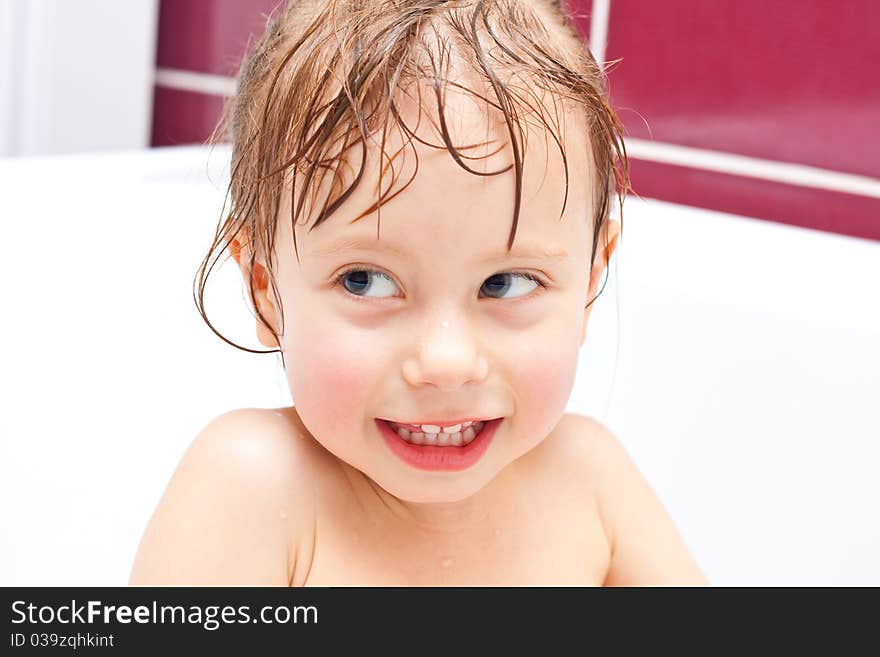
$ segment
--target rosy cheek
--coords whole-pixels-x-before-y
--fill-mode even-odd
[[[288,375],[295,404],[301,408],[302,412],[320,422],[324,429],[346,431],[352,430],[351,422],[360,422],[359,413],[370,390],[371,373],[374,369],[369,348],[352,339],[351,328],[338,329],[327,323],[299,327],[291,343],[295,352],[290,359],[292,367]]]
[[[518,380],[517,384],[520,408],[524,421],[537,423],[536,429],[546,422],[555,423],[561,415],[569,398],[574,381],[577,363],[577,350],[549,343],[528,352],[528,356],[521,359],[516,369]]]

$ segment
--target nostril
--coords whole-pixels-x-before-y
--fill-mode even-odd
[[[481,352],[478,342],[473,336],[460,334],[449,329],[434,335],[426,335],[417,340],[413,350],[401,364],[402,374],[407,383],[413,386],[433,386],[443,391],[450,392],[456,390],[469,383],[475,384],[484,381],[488,374],[489,364],[485,354]]]

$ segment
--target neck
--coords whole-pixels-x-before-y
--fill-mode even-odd
[[[394,521],[410,527],[417,533],[439,537],[473,531],[483,533],[494,522],[497,515],[495,511],[500,489],[506,486],[507,480],[512,476],[511,467],[507,468],[488,484],[472,495],[457,501],[431,502],[413,502],[401,499],[387,491],[360,471],[344,463],[343,468],[357,498],[364,509],[376,509],[387,518],[389,514]]]

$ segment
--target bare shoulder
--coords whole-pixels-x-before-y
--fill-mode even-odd
[[[615,435],[603,424],[592,417],[574,413],[566,413],[557,426],[560,448],[565,451],[565,455],[576,460],[579,468],[588,475],[591,482],[596,486],[607,474],[608,465],[616,458],[621,458],[626,455],[626,451]]]
[[[595,496],[611,553],[611,559],[604,585],[617,586],[668,585],[704,585],[709,583],[690,553],[668,512],[619,439],[606,427],[594,418],[577,414],[566,414],[561,422],[564,449],[575,459],[587,479]]]
[[[597,459],[602,448],[601,443],[614,439],[613,435],[600,423],[592,417],[567,412],[560,420],[548,440],[548,448],[553,455],[556,467],[571,467],[579,473],[579,478],[590,487],[590,492],[594,492]]]
[[[286,409],[240,409],[223,414],[209,422],[192,441],[172,476],[142,538],[131,573],[129,584],[170,584],[213,585],[220,584],[289,585],[294,578],[297,552],[308,539],[313,518],[315,453],[293,415]]]

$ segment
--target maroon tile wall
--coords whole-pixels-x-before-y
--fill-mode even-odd
[[[804,165],[880,179],[880,3],[876,0],[789,0],[769,3],[764,0],[665,0],[611,0],[605,61],[623,58],[609,72],[611,96],[630,137]],[[631,164],[633,188],[640,195],[845,234],[880,239],[880,199],[634,159]],[[157,67],[234,76],[250,35],[260,35],[277,0],[161,0]],[[202,143],[216,124],[223,101],[218,96],[156,87],[152,144]],[[586,41],[590,32],[591,0],[564,0]]]
[[[624,58],[611,74],[613,101],[632,136],[774,160],[805,164],[844,172],[880,177],[880,70],[880,3],[875,0],[814,0],[794,2],[768,2],[764,0],[666,0],[657,3],[640,0],[611,0],[607,59]]]
[[[880,3],[875,0],[822,0],[775,2],[760,0],[666,0],[657,3],[640,0],[611,0],[606,60],[624,58],[610,73],[612,102],[632,137],[815,167],[880,179]],[[633,186],[641,195],[851,235],[880,239],[880,199],[818,190],[655,163],[633,161]]]
[[[864,238],[880,239],[878,220],[880,216],[880,200],[863,196],[792,185],[692,168],[633,159],[631,165],[632,186],[639,196],[658,199],[788,224]]]
[[[219,120],[225,98],[219,96],[156,86],[154,93],[154,110],[151,143],[155,146],[192,144],[203,143],[208,139]]]
[[[157,67],[179,69],[222,75],[235,76],[251,35],[258,38],[264,31],[268,14],[279,4],[279,0],[161,0],[160,7],[157,54]]]

